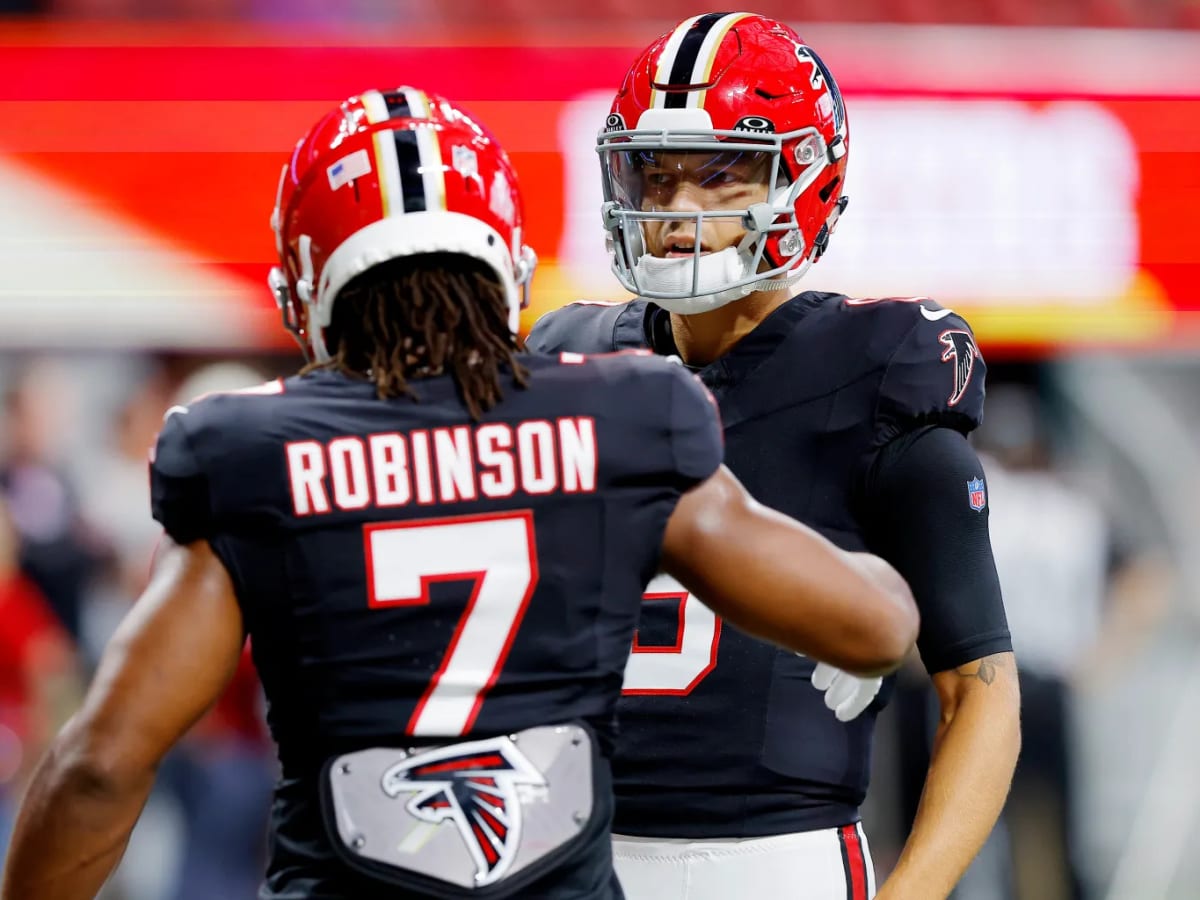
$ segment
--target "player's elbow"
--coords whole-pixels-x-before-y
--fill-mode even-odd
[[[140,791],[155,778],[155,766],[125,744],[118,735],[108,734],[94,728],[84,719],[77,717],[69,721],[46,755],[46,774],[63,790],[70,795],[97,800],[118,799]]]
[[[827,661],[852,674],[863,677],[883,676],[895,671],[905,660],[911,651],[915,641],[915,619],[910,623],[904,615],[877,619],[869,623],[865,623],[855,633],[842,652],[835,658]]]
[[[913,649],[919,625],[919,615],[910,600],[906,604],[890,600],[888,610],[872,622],[870,635],[863,645],[871,649],[864,654],[856,674],[865,675],[881,675],[890,673],[900,667]]]
[[[858,637],[848,646],[848,658],[840,667],[859,675],[879,675],[891,672],[902,664],[913,648],[920,624],[919,615],[912,593],[906,581],[889,565],[876,557],[858,553],[861,563],[869,567],[872,584],[870,596],[861,604],[861,615],[857,624]]]

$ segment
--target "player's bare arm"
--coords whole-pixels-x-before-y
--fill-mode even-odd
[[[1005,802],[1020,746],[1019,689],[987,527],[988,497],[979,461],[963,436],[946,428],[936,428],[901,439],[885,449],[877,467],[872,495],[877,503],[875,544],[908,578],[923,614],[923,630],[917,642],[939,698],[940,716],[930,765],[916,819],[896,867],[877,895],[888,900],[907,898],[934,900],[947,896],[983,845]],[[959,622],[971,622],[972,650],[964,650]]]
[[[913,828],[895,870],[877,894],[877,900],[934,900],[948,896],[986,839],[1003,807],[1020,747],[1019,694],[1016,665],[1012,652],[990,655],[933,676],[941,711],[929,770]]]
[[[244,642],[242,618],[227,571],[204,540],[183,547],[164,538],[149,586],[123,622],[107,648],[82,708],[67,724],[36,769],[16,825],[0,894],[4,900],[73,900],[94,897],[122,855],[131,830],[150,792],[158,765],[163,756],[215,701],[235,670]]]
[[[873,674],[896,669],[912,647],[919,619],[908,585],[885,561],[869,554],[844,552],[814,531],[756,502],[723,465],[714,475],[682,497],[668,523],[663,544],[663,567],[719,614],[743,630],[856,673]]]

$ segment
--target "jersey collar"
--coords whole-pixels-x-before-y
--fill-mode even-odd
[[[702,368],[689,367],[698,372],[706,385],[713,389],[738,383],[771,356],[800,321],[831,294],[809,291],[791,298],[772,312],[723,356]],[[669,312],[651,302],[639,298],[631,302],[618,320],[615,331],[618,346],[648,346],[656,353],[664,355],[679,355],[671,332]]]

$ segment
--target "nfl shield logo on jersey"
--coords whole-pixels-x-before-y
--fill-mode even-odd
[[[975,478],[967,481],[970,507],[974,510],[979,511],[983,510],[986,505],[986,494],[984,481],[980,478]]]

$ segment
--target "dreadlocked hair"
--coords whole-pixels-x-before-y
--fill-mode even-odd
[[[419,400],[411,381],[449,372],[470,415],[475,420],[501,400],[501,372],[508,369],[517,387],[527,387],[528,371],[516,358],[523,347],[521,340],[509,330],[506,294],[494,271],[485,263],[460,254],[436,253],[394,259],[376,266],[353,279],[339,292],[325,336],[331,359],[307,365],[302,372],[325,368],[373,381],[380,399],[404,396]]]

